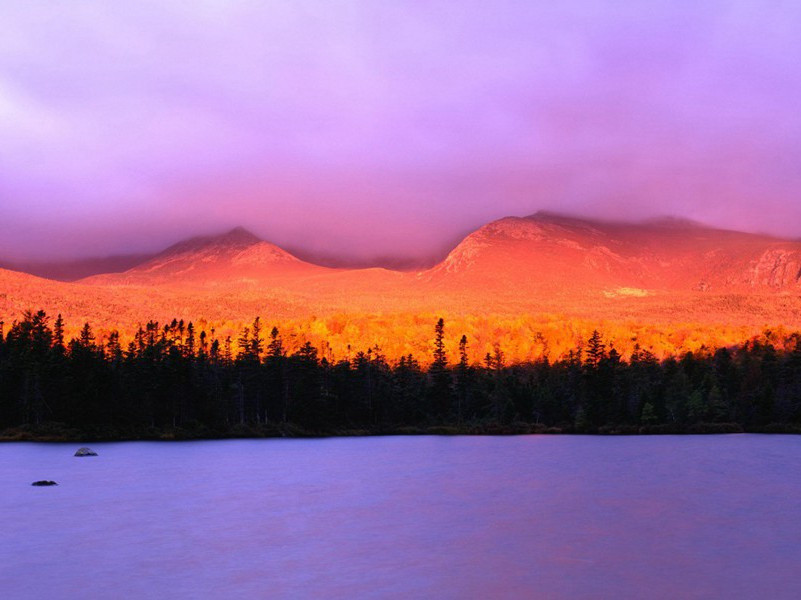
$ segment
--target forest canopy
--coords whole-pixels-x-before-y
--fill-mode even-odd
[[[499,342],[478,361],[471,360],[469,335],[451,331],[442,317],[431,324],[431,344],[427,356],[406,355],[390,361],[379,346],[350,351],[349,355],[335,360],[310,342],[289,349],[278,327],[266,327],[258,316],[233,339],[177,319],[163,325],[152,321],[138,328],[132,340],[124,345],[116,331],[98,337],[87,322],[76,337],[66,340],[61,315],[53,319],[42,311],[28,311],[22,319],[0,329],[0,431],[49,428],[97,438],[178,437],[208,437],[232,435],[327,435],[340,433],[497,432],[566,431],[570,432],[795,431],[801,423],[801,334],[766,334],[731,347],[707,348],[661,359],[636,343],[624,357],[600,329],[559,358],[512,362]]]

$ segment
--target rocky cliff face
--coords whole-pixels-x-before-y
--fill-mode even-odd
[[[745,283],[754,288],[788,289],[801,287],[801,252],[797,250],[772,248],[765,251],[757,258],[753,260],[745,275]]]

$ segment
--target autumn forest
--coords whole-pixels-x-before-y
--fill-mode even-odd
[[[431,323],[430,352],[425,356],[406,355],[392,361],[379,346],[353,350],[350,356],[332,360],[310,342],[290,349],[277,327],[266,327],[258,317],[232,339],[178,320],[165,324],[150,322],[139,328],[132,340],[123,345],[117,332],[97,337],[89,323],[72,339],[65,338],[63,319],[31,311],[0,334],[0,429],[5,439],[159,439],[243,436],[291,436],[392,433],[518,433],[543,432],[640,433],[739,431],[794,431],[801,427],[801,334],[778,336],[769,332],[734,347],[706,348],[661,359],[637,344],[624,356],[602,331],[595,331],[562,357],[521,362],[507,362],[504,346],[498,344],[479,361],[471,360],[468,336],[451,331],[443,318]],[[446,342],[456,338],[456,353]]]

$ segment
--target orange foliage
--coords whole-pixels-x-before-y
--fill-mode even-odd
[[[261,316],[263,332],[266,338],[273,326],[278,328],[287,352],[294,352],[308,341],[320,351],[320,356],[332,361],[352,358],[357,351],[377,347],[391,360],[412,353],[422,364],[429,364],[432,355],[434,326],[439,316],[445,319],[445,348],[451,362],[456,362],[461,335],[467,336],[470,361],[477,363],[483,362],[485,355],[493,352],[496,344],[502,349],[507,363],[535,361],[545,358],[555,361],[585,343],[595,329],[599,330],[606,342],[627,359],[637,344],[660,358],[690,352],[700,352],[714,348],[738,345],[756,337],[782,347],[790,337],[790,331],[780,326],[768,331],[743,325],[737,326],[692,323],[652,324],[632,321],[592,320],[560,315],[486,315],[452,316],[447,313],[413,314],[346,314],[342,313],[319,318],[269,320],[269,316]],[[229,336],[235,352],[240,331],[252,324],[252,320],[213,321],[201,318],[194,321],[196,335],[205,330],[210,340],[217,338],[221,344]],[[122,327],[97,326],[94,332],[99,343],[105,340],[113,329],[119,332],[123,347],[133,339],[138,323]],[[77,337],[82,324],[71,321],[66,328],[67,337]]]
[[[276,325],[289,352],[309,341],[331,361],[345,358],[377,345],[390,360],[411,353],[424,363],[431,358],[434,325],[439,317],[445,318],[446,349],[452,362],[456,360],[459,339],[466,334],[471,361],[479,362],[499,344],[508,362],[558,358],[585,341],[596,328],[623,356],[628,356],[636,343],[660,357],[711,347],[735,345],[769,330],[774,341],[786,340],[789,331],[801,330],[801,298],[790,294],[714,295],[703,293],[656,293],[643,297],[611,297],[590,292],[563,297],[506,294],[438,292],[389,296],[382,291],[335,295],[331,292],[308,295],[275,287],[250,290],[211,291],[168,287],[98,286],[60,283],[0,270],[0,320],[10,322],[21,317],[23,311],[43,309],[54,318],[59,312],[64,315],[67,336],[76,336],[84,322],[91,322],[98,339],[106,338],[109,332],[117,329],[125,346],[139,326],[153,319],[163,324],[176,318],[194,322],[197,334],[204,330],[223,342],[229,335],[234,344],[241,330],[260,315],[265,335]]]

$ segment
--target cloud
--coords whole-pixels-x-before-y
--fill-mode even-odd
[[[799,236],[801,174],[794,163],[801,150],[801,71],[801,42],[793,26],[801,17],[801,6],[787,1],[764,5],[741,1],[619,3],[610,1],[536,3],[520,1],[478,2],[305,1],[291,2],[100,2],[33,4],[20,0],[7,0],[0,8],[6,34],[0,38],[0,217],[0,255],[37,256],[154,250],[182,236],[243,223],[275,241],[320,252],[330,248],[343,254],[420,256],[441,251],[444,242],[489,219],[547,208],[600,216],[648,216],[672,212],[712,223]]]

